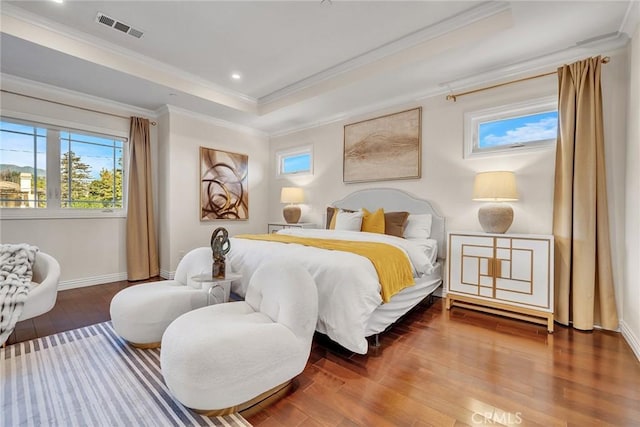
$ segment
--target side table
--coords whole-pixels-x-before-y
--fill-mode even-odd
[[[242,278],[242,275],[237,273],[227,273],[224,278],[215,278],[209,273],[193,276],[189,279],[196,283],[200,283],[202,288],[206,290],[207,294],[207,305],[221,303],[225,303],[229,301],[231,282]]]
[[[294,223],[278,222],[273,223],[268,223],[268,233],[270,234],[278,231],[284,229],[290,228],[313,229],[317,228],[317,225],[313,223]]]

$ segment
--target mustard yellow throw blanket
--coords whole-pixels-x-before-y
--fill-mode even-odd
[[[292,243],[325,249],[349,252],[366,257],[371,261],[377,272],[381,286],[381,295],[383,302],[389,302],[390,298],[401,290],[414,284],[413,271],[409,259],[403,251],[391,245],[383,243],[310,238],[275,234],[257,234],[253,235],[245,234],[234,236],[238,238],[284,243]]]

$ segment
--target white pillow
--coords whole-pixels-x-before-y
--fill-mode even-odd
[[[437,260],[437,256],[438,252],[437,247],[437,241],[433,239],[426,239],[408,238],[404,240],[406,240],[413,243],[417,246],[422,250],[429,260],[430,264],[435,264]]]
[[[355,212],[347,212],[340,210],[337,214],[335,225],[335,230],[361,231],[361,227],[363,214],[359,211]]]
[[[405,228],[403,236],[407,238],[429,239],[430,235],[432,219],[432,214],[410,214],[407,220],[407,224]]]

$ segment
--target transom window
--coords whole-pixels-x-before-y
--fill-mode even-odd
[[[276,159],[278,167],[277,176],[280,177],[298,175],[304,175],[313,174],[313,155],[311,146],[306,146],[280,151],[276,153]]]
[[[553,146],[557,137],[558,112],[556,98],[545,98],[522,103],[509,105],[465,114],[465,141],[464,154],[465,158],[484,155],[512,153],[527,149]]]
[[[123,208],[124,178],[124,138],[114,136],[98,135],[83,131],[64,129],[48,125],[30,123],[3,117],[0,121],[0,208],[45,209],[61,209],[110,210]]]

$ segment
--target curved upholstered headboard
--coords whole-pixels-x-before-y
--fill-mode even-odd
[[[331,205],[342,209],[355,210],[365,208],[371,211],[382,208],[387,212],[404,211],[415,214],[432,214],[432,221],[431,238],[437,240],[438,244],[438,258],[446,258],[445,218],[438,213],[429,201],[417,198],[410,194],[401,190],[389,188],[371,188],[356,191],[333,203]]]

